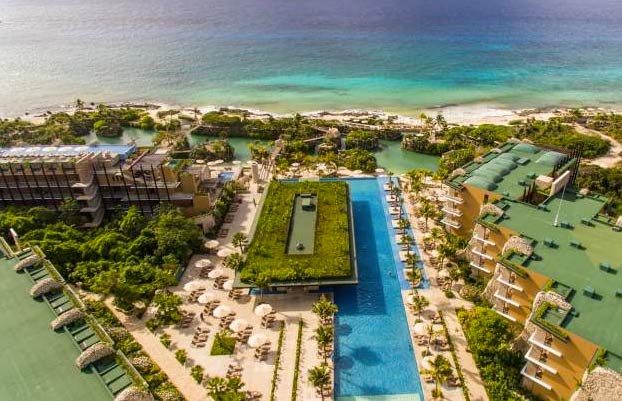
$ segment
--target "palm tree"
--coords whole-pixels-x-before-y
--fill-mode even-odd
[[[400,218],[398,221],[398,226],[401,233],[405,233],[406,227],[407,229],[410,225],[410,224],[408,220],[404,218]]]
[[[412,305],[413,309],[413,310],[417,315],[419,322],[421,319],[421,314],[424,309],[429,305],[429,301],[425,297],[421,295],[415,294],[412,299],[413,301]]]
[[[331,321],[334,314],[338,312],[338,307],[323,294],[319,297],[319,300],[314,303],[312,308],[312,312],[318,316],[324,325],[330,319]]]
[[[242,255],[239,253],[234,253],[229,255],[224,259],[223,264],[224,266],[233,269],[231,270],[237,271],[241,268],[243,260]]]
[[[411,281],[412,288],[414,294],[414,289],[419,285],[422,278],[421,270],[417,268],[418,256],[416,253],[408,253],[406,263],[410,270],[407,275],[409,280]]]
[[[332,326],[326,326],[320,325],[315,331],[315,338],[318,344],[318,346],[323,352],[324,361],[326,364],[328,354],[327,347],[333,343],[334,337],[334,330]]]
[[[317,389],[321,396],[322,401],[325,399],[325,387],[330,386],[331,380],[331,372],[326,364],[322,364],[311,369],[308,372],[309,377],[308,378],[310,383]]]
[[[81,99],[77,98],[75,102],[75,107],[77,111],[82,111],[84,107],[84,103]]]
[[[232,238],[232,244],[240,249],[240,252],[243,253],[244,251],[245,246],[247,242],[247,237],[244,233],[240,232],[237,232]]]
[[[227,380],[221,377],[212,377],[208,379],[207,384],[208,394],[218,396],[225,394],[228,390],[228,385]]]
[[[438,398],[442,397],[441,386],[453,373],[452,368],[449,361],[442,355],[438,354],[430,363],[430,369],[426,369],[422,371],[424,374],[428,374],[434,377],[435,381],[435,390],[433,396]]]
[[[425,200],[424,202],[423,200],[419,211],[420,215],[425,218],[425,223],[424,230],[427,231],[428,229],[428,220],[431,218],[435,218],[437,215],[437,211],[434,205],[429,202],[430,201]]]

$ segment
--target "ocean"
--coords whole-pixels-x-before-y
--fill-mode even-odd
[[[275,0],[107,0],[0,0],[0,115],[14,115],[70,104],[78,97],[89,102],[148,101],[188,105],[232,105],[282,113],[321,110],[369,109],[416,115],[420,109],[452,105],[484,105],[511,109],[556,106],[594,106],[614,107],[622,104],[622,1],[616,0]]]

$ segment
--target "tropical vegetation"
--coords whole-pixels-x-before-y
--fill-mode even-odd
[[[248,247],[246,259],[240,271],[240,276],[243,281],[253,283],[261,276],[270,282],[289,281],[299,281],[350,277],[351,275],[348,201],[348,191],[346,182],[275,182],[270,184],[253,240]],[[312,193],[317,194],[317,217],[314,253],[305,255],[289,255],[285,253],[287,245],[290,221],[295,194]]]

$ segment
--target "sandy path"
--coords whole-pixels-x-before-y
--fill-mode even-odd
[[[622,164],[622,144],[616,140],[598,131],[587,128],[578,124],[573,124],[573,127],[580,133],[593,136],[598,136],[612,144],[609,152],[605,155],[592,160],[588,161],[589,164],[597,165],[604,168],[610,168],[615,167],[619,164]]]

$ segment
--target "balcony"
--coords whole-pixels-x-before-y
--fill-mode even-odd
[[[538,353],[533,346],[531,346],[525,355],[525,359],[534,364],[540,367],[548,372],[552,374],[557,374],[557,370],[550,366],[546,364],[546,360],[542,361],[541,361],[539,356]]]
[[[520,304],[517,302],[500,294],[499,291],[496,291],[494,295],[494,297],[504,302],[516,307],[520,307]]]
[[[463,214],[463,212],[459,210],[455,209],[447,208],[443,208],[442,211],[447,214],[452,215],[450,216],[461,217]]]
[[[493,259],[493,257],[487,254],[475,249],[471,249],[471,252],[476,255],[487,260],[492,261]]]
[[[495,242],[492,241],[479,236],[475,234],[474,234],[472,238],[483,243],[487,245],[491,245],[492,246],[496,245]]]
[[[521,371],[521,375],[522,375],[533,382],[543,387],[548,390],[552,390],[552,386],[547,383],[541,378],[537,377],[537,373],[535,368],[529,366],[528,362],[523,368]]]
[[[518,320],[510,315],[510,314],[498,309],[497,306],[493,306],[493,308],[492,308],[496,313],[509,320],[513,322],[515,322]]]
[[[496,281],[508,287],[518,291],[523,291],[523,288],[514,283],[510,282],[511,281],[504,279],[502,276],[498,276]]]
[[[490,274],[492,273],[491,270],[488,269],[483,266],[479,265],[474,262],[470,262],[470,266],[481,271],[486,272],[484,273]]]
[[[451,221],[446,219],[442,219],[441,222],[443,224],[454,229],[459,229],[461,228],[461,224],[460,223]]]
[[[442,195],[440,198],[441,201],[446,201],[457,204],[463,204],[464,202],[464,200],[460,198],[445,194],[446,195]]]
[[[528,340],[529,343],[549,352],[554,355],[558,357],[562,357],[562,353],[559,351],[553,348],[551,344],[547,342],[543,333],[537,331],[532,334]]]

